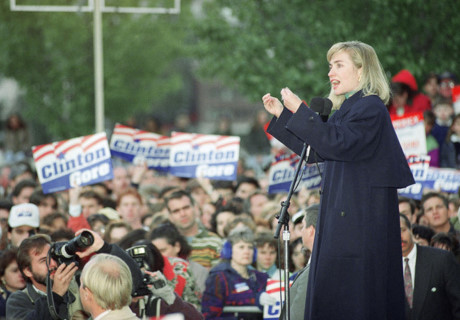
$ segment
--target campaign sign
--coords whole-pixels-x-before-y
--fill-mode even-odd
[[[418,181],[422,181],[426,180],[428,173],[429,167],[430,169],[429,165],[431,158],[429,155],[421,155],[419,156],[414,155],[407,157],[408,164],[411,171],[415,180]]]
[[[267,280],[266,292],[277,300],[276,304],[272,305],[264,306],[263,315],[264,320],[270,320],[274,319],[278,320],[280,316],[281,312],[282,306],[280,299],[280,289],[281,291],[281,295],[284,297],[285,288],[284,281],[270,279]],[[292,285],[292,281],[290,281],[290,286]]]
[[[324,169],[324,162],[320,162],[322,163],[318,163],[318,165],[314,164],[307,164],[305,168],[304,167],[304,171],[301,182],[301,186],[304,186],[307,190],[316,189],[320,188],[321,184],[322,177],[321,175]]]
[[[423,183],[426,179],[428,174],[429,168],[430,156],[426,155],[414,156],[416,155],[407,157],[408,164],[413,176],[416,183],[407,187],[398,190],[399,195],[414,199],[421,199],[422,194],[423,190]]]
[[[292,153],[280,152],[275,158],[271,165],[269,172],[269,182],[268,193],[270,194],[283,193],[288,192],[295,175],[295,171],[300,158],[297,154]],[[316,164],[308,164],[303,166],[299,175],[301,182],[300,184],[304,186],[308,189],[318,188],[321,183],[321,175]],[[319,163],[319,167],[322,172],[323,169],[323,163]]]
[[[268,179],[269,179],[268,193],[273,194],[287,192],[289,191],[291,183],[294,177],[295,173],[295,169],[299,161],[300,157],[293,153],[286,153],[282,152],[276,156],[270,167]]]
[[[429,167],[430,156],[413,156],[408,158],[408,163],[414,177],[416,183],[403,189],[398,190],[399,195],[400,195],[415,199],[421,199],[423,193],[425,189],[450,193],[457,193],[460,186],[460,171],[453,169]]]
[[[116,124],[110,142],[110,148],[112,155],[120,158],[135,164],[146,161],[148,168],[157,170],[158,171],[167,172],[169,169],[170,143],[170,138],[168,137],[118,124]]]
[[[231,136],[209,135],[190,133],[173,132],[171,138],[170,165],[170,173],[176,176],[190,178],[207,178],[215,180],[236,180],[240,143],[240,138],[236,136]]]
[[[460,171],[454,169],[440,168],[430,167],[428,170],[426,179],[422,182],[423,188],[450,193],[457,193],[460,186]]]
[[[426,137],[423,117],[423,113],[415,113],[407,115],[398,117],[399,116],[392,116],[392,122],[396,132],[398,138],[402,148],[406,156],[415,155],[423,155],[427,154],[426,143]]]
[[[67,140],[32,147],[33,155],[39,179],[45,194],[65,190],[77,186],[82,186],[89,185],[114,178],[109,147],[105,133],[97,133],[97,134],[75,138]]]

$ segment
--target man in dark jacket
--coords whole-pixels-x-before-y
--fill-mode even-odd
[[[460,319],[460,266],[451,252],[435,248],[415,245],[413,240],[410,223],[406,216],[400,215],[401,238],[403,261],[403,268],[405,284],[406,298],[406,319],[429,320],[441,319],[445,320],[456,319]]]
[[[290,315],[291,319],[301,319],[304,315],[305,311],[306,289],[308,284],[308,280],[310,268],[310,260],[305,267],[296,274],[290,289]],[[305,215],[302,224],[303,226],[301,232],[302,241],[304,248],[312,251],[316,232],[316,227],[319,211],[319,204],[313,204],[305,209]],[[284,305],[279,318],[284,320],[286,311]]]
[[[7,301],[6,312],[7,318],[13,320],[36,319],[53,319],[48,298],[54,301],[56,314],[64,319],[69,319],[74,315],[83,312],[77,283],[75,277],[78,267],[75,262],[69,264],[63,263],[59,264],[53,259],[48,259],[48,253],[53,244],[47,235],[39,234],[23,240],[19,248],[17,262],[20,270],[27,282],[26,288],[11,295]],[[87,230],[94,238],[93,244],[81,252],[76,253],[80,259],[87,257],[94,253],[106,253],[117,256],[127,263],[130,268],[133,279],[133,295],[143,286],[142,274],[135,261],[123,250],[117,246],[105,243],[97,233]],[[46,279],[49,271],[52,281],[52,297],[48,297]]]

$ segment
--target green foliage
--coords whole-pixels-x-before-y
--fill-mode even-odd
[[[409,69],[421,83],[423,75],[431,71],[440,72],[445,70],[460,71],[457,53],[460,46],[460,21],[457,17],[460,7],[458,0],[343,0],[254,0],[246,1],[224,0],[204,0],[202,16],[191,23],[193,17],[188,8],[194,1],[181,1],[181,15],[139,15],[108,13],[103,15],[105,107],[106,123],[121,122],[134,115],[151,112],[171,116],[190,107],[194,75],[190,67],[190,59],[197,59],[200,76],[214,80],[219,80],[255,101],[268,91],[277,96],[281,88],[287,86],[307,100],[314,96],[327,95],[328,88],[326,52],[332,44],[339,41],[358,40],[368,43],[375,48],[389,77],[404,68]],[[44,132],[54,140],[89,134],[94,130],[93,22],[91,13],[56,13],[10,12],[9,1],[0,1],[0,75],[17,79],[25,91],[23,116],[29,121],[44,125]]]
[[[15,78],[25,90],[25,107],[22,112],[27,121],[45,124],[47,133],[53,139],[61,139],[94,133],[95,120],[94,103],[93,17],[91,13],[67,13],[11,12],[9,8],[9,1],[1,1],[0,8],[0,59],[0,73],[7,77]],[[183,86],[181,74],[184,71],[176,69],[175,62],[186,54],[183,40],[187,31],[185,19],[189,18],[190,14],[176,15],[142,15],[107,13],[103,15],[103,33],[105,114],[107,123],[121,122],[138,113],[145,113],[152,110],[152,105],[181,90]]]
[[[306,99],[319,95],[328,95],[328,88],[326,52],[333,43],[341,41],[358,40],[368,43],[375,48],[389,77],[402,69],[408,69],[421,81],[426,72],[459,71],[459,61],[456,57],[460,43],[460,37],[456,36],[460,28],[460,21],[457,17],[460,9],[460,3],[456,0],[365,0],[351,0],[338,2],[334,0],[260,0],[244,1],[220,0],[204,2],[204,17],[196,28],[196,51],[200,59],[200,71],[203,77],[221,78],[226,84],[236,88],[256,102],[266,91],[278,95],[281,88],[287,86]]]

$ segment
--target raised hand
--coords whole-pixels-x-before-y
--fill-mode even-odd
[[[265,109],[271,114],[277,117],[278,118],[281,114],[283,110],[283,106],[281,102],[276,98],[271,96],[270,93],[268,93],[262,97],[262,99]]]
[[[281,94],[284,105],[284,106],[292,112],[295,113],[301,105],[302,101],[298,96],[293,93],[290,89],[286,87],[281,90]]]

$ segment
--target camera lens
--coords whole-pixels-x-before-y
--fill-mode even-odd
[[[81,249],[84,248],[85,248],[93,244],[94,240],[94,239],[93,235],[89,232],[87,231],[83,231],[77,239],[76,244],[77,242],[77,247]]]
[[[88,231],[83,231],[80,235],[74,238],[67,243],[64,247],[64,249],[69,256],[75,255],[75,253],[92,245],[94,241],[94,238],[92,234]]]

